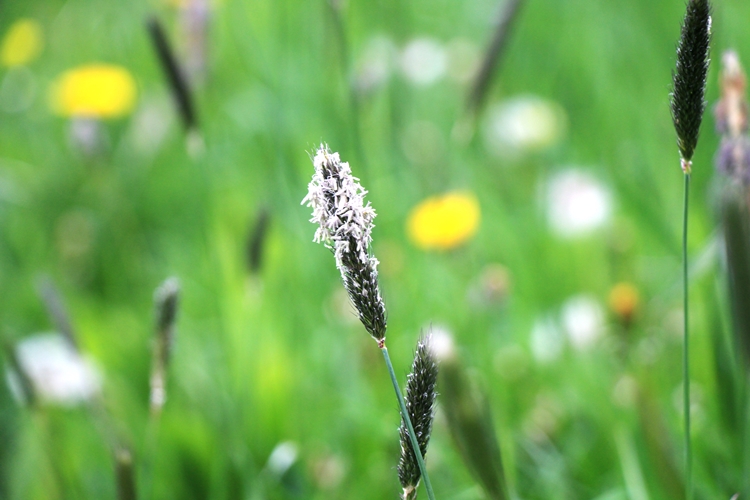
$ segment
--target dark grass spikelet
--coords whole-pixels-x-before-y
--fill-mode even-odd
[[[365,205],[364,198],[367,192],[352,174],[348,163],[341,161],[338,153],[332,153],[326,145],[321,145],[313,160],[316,171],[308,187],[308,194],[301,202],[313,208],[311,222],[319,224],[314,238],[314,242],[322,242],[333,251],[344,285],[362,323],[369,334],[382,345],[384,341],[387,325],[385,305],[380,293],[377,268],[378,260],[370,254],[371,234],[375,212],[369,202]]]
[[[117,500],[137,500],[135,473],[135,469],[133,461],[132,453],[128,447],[123,446],[119,446],[114,452]]]
[[[705,90],[709,60],[710,31],[711,19],[710,13],[711,8],[708,0],[689,0],[678,46],[676,69],[673,75],[673,91],[671,97],[671,112],[677,136],[677,142],[684,168],[689,173],[689,166],[698,140],[700,127],[705,106]]]
[[[247,264],[251,273],[258,273],[261,269],[263,261],[263,251],[270,222],[270,210],[266,207],[261,208],[256,217],[254,226],[247,241]]]
[[[437,395],[436,389],[438,374],[438,364],[431,346],[431,335],[427,334],[418,341],[411,372],[408,376],[407,381],[405,400],[406,407],[412,422],[422,456],[425,456],[430,438],[435,411],[435,403]],[[401,449],[401,455],[398,466],[398,476],[403,489],[403,500],[411,500],[416,498],[416,492],[421,476],[419,466],[410,442],[407,426],[402,420],[399,430]]]
[[[169,84],[185,130],[197,129],[197,120],[189,85],[185,74],[178,61],[161,24],[157,18],[150,18],[146,24],[153,44],[166,78]]]
[[[174,277],[170,277],[162,283],[156,291],[154,295],[157,336],[166,347],[164,354],[165,364],[167,364],[170,358],[174,339],[174,329],[179,303],[180,285],[178,279]]]
[[[480,109],[487,95],[498,66],[507,46],[512,29],[518,17],[520,7],[524,4],[524,0],[508,0],[503,2],[503,6],[496,24],[494,35],[484,56],[480,67],[472,84],[467,103],[468,111],[476,111]]]
[[[164,281],[154,293],[155,313],[155,331],[154,348],[150,381],[150,403],[152,412],[159,412],[166,401],[166,376],[172,353],[174,341],[175,324],[179,305],[180,284],[177,278],[171,277]]]

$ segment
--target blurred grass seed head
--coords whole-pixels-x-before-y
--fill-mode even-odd
[[[721,136],[721,143],[715,158],[716,167],[718,171],[747,185],[750,184],[750,139],[747,135],[748,123],[748,106],[746,98],[746,77],[736,52],[729,50],[722,55],[722,67],[720,78],[721,97],[714,110],[717,131]]]
[[[435,411],[435,403],[437,396],[438,363],[432,348],[432,337],[428,334],[418,340],[411,371],[407,379],[406,393],[404,398],[409,417],[412,423],[422,457],[425,456],[430,438]],[[401,455],[398,466],[399,479],[403,489],[402,498],[406,500],[414,500],[417,495],[417,490],[421,477],[421,472],[413,449],[410,442],[407,425],[402,420],[399,430],[401,450]]]

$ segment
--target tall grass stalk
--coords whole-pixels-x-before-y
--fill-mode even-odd
[[[709,59],[710,35],[711,27],[710,4],[708,0],[690,0],[687,6],[677,50],[676,70],[673,75],[673,91],[671,97],[671,111],[681,158],[681,166],[684,176],[682,255],[683,271],[683,380],[686,498],[690,500],[692,496],[692,456],[690,426],[689,331],[688,284],[688,257],[687,253],[689,190],[693,156],[698,140],[705,104],[705,90]]]
[[[690,404],[689,353],[689,322],[688,258],[687,243],[688,227],[690,172],[686,171],[684,176],[683,219],[682,252],[683,294],[683,391],[683,399],[685,451],[686,475],[686,495],[688,499],[692,498],[692,462]]]

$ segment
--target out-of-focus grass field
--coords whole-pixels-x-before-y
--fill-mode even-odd
[[[309,209],[300,205],[313,171],[310,154],[322,140],[353,166],[378,214],[373,237],[389,319],[388,346],[403,384],[419,332],[433,324],[451,331],[462,360],[488,394],[511,490],[520,499],[676,499],[682,490],[680,227],[683,180],[667,101],[684,1],[634,0],[623,2],[529,0],[523,7],[487,99],[487,109],[510,98],[533,94],[558,105],[565,117],[560,138],[548,147],[511,154],[495,154],[483,136],[490,113],[479,116],[474,136],[461,139],[467,83],[446,76],[429,85],[413,85],[397,67],[382,84],[352,97],[352,83],[366,67],[365,48],[378,36],[399,50],[419,36],[447,45],[458,38],[473,45],[479,58],[491,39],[498,1],[347,1],[341,11],[344,51],[333,10],[328,2],[223,0],[211,6],[206,82],[194,92],[204,151],[191,154],[144,24],[149,15],[157,15],[179,47],[178,7],[155,1],[0,1],[0,37],[20,17],[38,20],[45,40],[42,55],[29,64],[32,100],[19,112],[0,111],[0,325],[9,342],[52,328],[33,283],[38,274],[49,274],[64,296],[82,348],[103,372],[105,403],[120,432],[132,443],[139,481],[149,477],[151,498],[261,499],[265,498],[368,499],[396,498],[399,415],[379,351],[348,308],[331,253],[314,242]],[[709,106],[694,164],[690,229],[695,473],[697,498],[727,498],[744,487],[739,428],[731,408],[737,375],[723,357],[729,323],[711,190],[717,143]],[[33,410],[19,406],[4,383],[0,389],[0,499],[115,498],[115,480],[109,449],[86,409],[48,406]],[[128,116],[103,122],[104,150],[90,157],[70,143],[70,120],[53,114],[48,103],[49,84],[63,71],[93,61],[127,67],[137,82],[137,103]],[[477,235],[452,251],[421,250],[410,241],[405,228],[410,210],[426,197],[456,190],[474,193],[482,210]],[[154,287],[171,274],[182,281],[182,300],[166,405],[156,437],[147,435]],[[598,228],[572,237],[556,234],[548,219],[547,181],[571,165],[593,177],[609,192],[610,213]],[[454,450],[443,414],[438,412],[427,461],[438,499],[474,499],[483,495]],[[717,101],[720,52],[733,47],[750,62],[750,2],[715,1],[708,101]],[[580,349],[565,335],[564,304],[577,295],[600,308],[596,340]],[[259,211],[271,213],[261,270],[252,276],[247,267],[247,242]],[[640,297],[630,327],[610,309],[610,291],[620,282],[632,284]],[[509,277],[493,300],[482,299],[482,277],[492,265],[502,265]],[[284,441],[297,448],[296,462],[280,476],[268,456]],[[0,67],[0,85],[11,70]]]

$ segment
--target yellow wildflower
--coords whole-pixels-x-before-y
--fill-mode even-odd
[[[51,103],[54,110],[58,115],[97,118],[112,118],[122,116],[130,112],[134,105],[136,94],[136,84],[130,73],[124,68],[116,65],[98,64],[92,64],[75,68],[62,74],[52,86]]]
[[[451,249],[463,243],[473,236],[477,231],[480,218],[480,210],[478,201],[474,195],[469,193],[453,192],[440,196],[432,197],[423,201],[412,210],[409,216],[407,226],[408,235],[414,244],[424,249]]]
[[[33,19],[23,18],[17,21],[9,28],[0,45],[0,63],[5,66],[11,67],[16,66],[25,65],[34,60],[41,52],[43,45],[43,36],[41,27],[39,23]]]
[[[639,295],[638,290],[631,284],[626,282],[622,282],[615,285],[610,292],[609,297],[609,305],[616,317],[626,323],[630,323],[638,308],[639,300]]]

